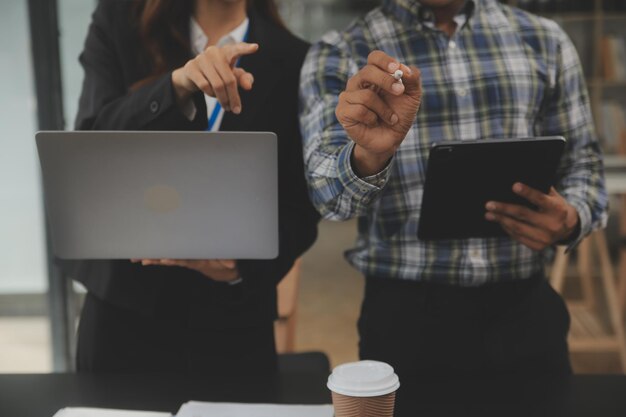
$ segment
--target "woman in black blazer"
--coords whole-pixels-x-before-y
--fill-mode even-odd
[[[302,160],[301,140],[297,118],[299,73],[308,45],[288,32],[281,22],[272,0],[99,0],[79,62],[84,66],[85,76],[76,124],[77,130],[152,130],[197,131],[207,130],[212,115],[222,131],[272,131],[278,135],[279,185],[279,257],[273,260],[121,261],[91,261],[75,263],[68,274],[83,283],[88,291],[78,333],[77,365],[78,371],[131,372],[143,371],[263,373],[276,369],[273,323],[277,316],[276,286],[295,261],[315,241],[318,216],[308,199]],[[208,37],[209,49],[196,48],[202,36]],[[222,108],[221,112],[214,99],[204,96],[216,96]]]

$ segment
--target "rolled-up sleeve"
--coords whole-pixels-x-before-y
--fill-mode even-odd
[[[335,115],[339,95],[344,89],[350,77],[358,71],[357,63],[350,55],[348,45],[337,32],[331,32],[310,49],[301,72],[300,103],[300,123],[303,136],[305,170],[312,202],[325,219],[344,220],[365,214],[372,202],[376,199],[387,182],[393,160],[378,174],[363,178],[356,176],[351,163],[354,144],[338,121]]]
[[[602,155],[596,134],[583,73],[576,50],[567,35],[559,29],[560,33],[558,49],[558,58],[554,86],[543,113],[542,124],[542,133],[548,135],[562,135],[568,140],[557,176],[557,190],[577,210],[580,220],[580,233],[568,241],[568,250],[575,246],[592,231],[606,226],[608,215],[608,198],[604,179]]]

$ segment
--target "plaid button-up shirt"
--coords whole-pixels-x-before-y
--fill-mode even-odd
[[[606,224],[608,200],[604,184],[601,154],[595,133],[582,71],[575,48],[564,32],[556,23],[501,4],[494,0],[470,0],[457,20],[457,30],[451,38],[434,27],[432,14],[415,0],[384,0],[383,5],[352,24],[345,32],[329,32],[310,50],[301,73],[301,124],[304,140],[304,157],[312,201],[326,219],[343,220],[358,217],[358,238],[354,248],[346,252],[347,260],[365,275],[471,286],[502,280],[525,279],[540,271],[553,251],[536,252],[509,238],[478,238],[437,241],[421,241],[416,237],[428,154],[433,143],[452,139],[473,140],[556,135],[565,136],[567,143],[558,173],[557,189],[579,212],[581,231],[573,244],[592,230]],[[339,95],[350,77],[366,64],[368,54],[374,50],[381,50],[405,64],[417,66],[422,73],[423,101],[415,122],[387,168],[376,175],[361,179],[355,175],[349,159],[354,145],[334,115]]]

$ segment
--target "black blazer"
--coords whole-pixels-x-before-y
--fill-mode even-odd
[[[319,216],[309,201],[304,174],[298,116],[299,72],[309,45],[252,11],[250,17],[249,41],[261,45],[257,54],[243,57],[238,64],[254,75],[255,81],[252,91],[241,91],[243,112],[239,115],[225,113],[220,130],[255,131],[272,131],[278,135],[279,185],[279,257],[274,260],[238,260],[238,267],[243,279],[242,284],[232,286],[215,282],[191,270],[174,267],[144,267],[125,261],[87,261],[65,263],[67,273],[84,284],[90,292],[104,300],[145,313],[178,317],[198,326],[219,327],[245,326],[276,319],[276,284],[289,271],[295,259],[311,246],[316,237]],[[101,0],[94,14],[80,59],[85,75],[75,127],[79,130],[163,130],[182,131],[205,130],[208,122],[205,102],[202,93],[195,94],[194,99],[198,112],[195,119],[189,122],[176,105],[170,72],[132,92],[129,87],[151,74],[150,61],[141,43],[131,1]],[[179,57],[176,66],[183,66],[192,54],[176,45],[166,45],[172,55]],[[179,23],[181,31],[189,37],[189,18]]]

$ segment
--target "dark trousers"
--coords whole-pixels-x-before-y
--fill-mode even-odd
[[[541,275],[528,280],[493,284],[475,288],[469,288],[368,277],[362,310],[358,325],[360,336],[360,355],[362,359],[380,360],[391,364],[399,375],[440,376],[459,376],[513,374],[571,374],[566,337],[569,329],[569,315],[563,300]]]
[[[89,293],[86,298],[82,312],[78,331],[77,368],[79,372],[104,372],[155,373],[159,372],[250,375],[275,373],[277,368],[277,359],[275,348],[273,323],[269,321],[266,325],[243,328],[194,328],[182,321],[160,317],[145,316],[135,311],[124,309],[101,300]]]

